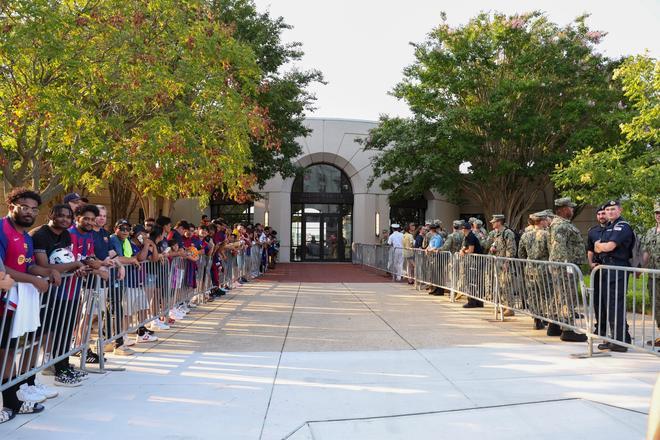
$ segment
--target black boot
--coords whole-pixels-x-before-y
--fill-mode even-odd
[[[534,326],[535,330],[541,330],[545,328],[545,322],[540,319],[536,318],[534,318]]]
[[[560,336],[562,333],[561,329],[559,325],[553,323],[549,323],[547,330],[547,336]]]

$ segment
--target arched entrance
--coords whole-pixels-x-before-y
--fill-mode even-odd
[[[352,187],[348,176],[341,170],[333,165],[320,163],[311,165],[305,169],[303,173],[294,180],[291,195],[291,261],[351,261],[353,196]]]

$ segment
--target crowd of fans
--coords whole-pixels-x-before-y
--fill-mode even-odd
[[[36,371],[43,369],[43,374],[54,376],[54,386],[78,387],[87,377],[89,373],[70,364],[68,355],[57,362],[50,362],[72,350],[85,335],[84,328],[95,316],[81,300],[83,289],[95,289],[102,294],[103,322],[96,322],[96,332],[110,340],[99,354],[91,349],[72,354],[85,357],[85,364],[99,363],[104,355],[129,356],[135,353],[130,347],[135,344],[152,343],[158,340],[156,333],[170,328],[201,301],[211,301],[275,266],[279,247],[276,231],[262,225],[228,224],[222,219],[210,219],[205,214],[198,225],[182,220],[175,223],[168,217],[148,218],[141,224],[132,224],[123,218],[107,229],[107,209],[75,193],[67,194],[61,203],[51,207],[46,224],[34,227],[42,202],[39,193],[23,188],[15,188],[5,197],[9,214],[0,220],[0,362],[3,384],[24,373],[25,379],[2,390],[1,424],[18,415],[44,411],[43,401],[58,396],[57,391],[38,380]],[[208,268],[211,288],[192,300],[179,303],[165,312],[146,293],[159,288],[172,288],[179,282],[195,285],[197,271],[202,269],[200,261]],[[144,310],[140,317],[149,317],[133,334],[128,335],[129,322],[125,316]],[[154,269],[160,267],[174,267],[173,260],[183,268],[180,281],[170,280],[171,274]],[[232,268],[251,268],[231,274]],[[24,343],[30,339],[39,340],[39,344]]]

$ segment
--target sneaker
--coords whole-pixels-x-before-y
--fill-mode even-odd
[[[130,356],[136,353],[135,352],[135,351],[131,349],[126,347],[125,344],[124,345],[114,348],[114,352],[113,350],[114,355],[121,356]]]
[[[16,392],[16,396],[20,401],[27,402],[34,402],[38,403],[42,402],[46,400],[46,396],[38,391],[35,386],[30,386],[26,383],[23,383]]]
[[[82,385],[82,380],[74,376],[69,369],[64,369],[55,376],[54,383],[56,386],[67,387],[77,387]]]
[[[26,402],[23,402],[18,412],[18,414],[26,414],[37,413],[42,412],[45,408],[44,406],[39,403],[35,402],[30,402],[24,401]]]
[[[70,373],[75,377],[81,379],[81,380],[85,380],[89,379],[89,373],[83,370],[76,368],[72,365],[70,364],[68,368]]]
[[[11,420],[15,417],[16,414],[11,409],[3,407],[0,407],[0,424],[7,422]]]
[[[167,324],[159,320],[155,320],[157,321],[153,321],[153,326],[155,327],[159,330],[169,330],[170,328],[171,327]]]
[[[36,390],[42,394],[48,399],[50,399],[58,396],[58,392],[55,390],[40,382],[36,381],[34,386],[33,386]]]
[[[153,335],[148,334],[150,333],[146,333],[143,335],[137,335],[136,340],[136,342],[141,343],[145,343],[154,342],[158,341],[158,337]]]
[[[124,337],[124,342],[123,346],[128,347],[135,345],[135,341],[130,338],[126,337],[125,339]]]

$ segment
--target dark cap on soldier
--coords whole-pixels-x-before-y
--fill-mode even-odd
[[[471,229],[470,223],[467,221],[463,221],[461,225],[461,229],[469,229],[467,230]]]
[[[621,206],[621,204],[619,200],[612,199],[612,200],[607,201],[604,205],[605,207],[614,206]]]
[[[565,197],[554,200],[554,206],[557,207],[568,206],[573,208],[577,206],[569,197]]]

